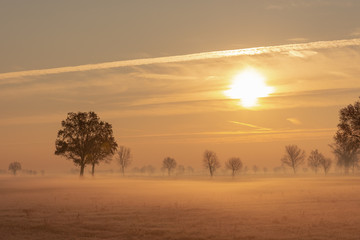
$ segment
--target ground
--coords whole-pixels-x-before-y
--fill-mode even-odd
[[[221,240],[238,239],[360,239],[360,177],[246,177],[240,176],[234,179],[222,177],[209,178],[197,177],[191,179],[158,177],[138,178],[123,178],[119,176],[87,178],[81,179],[75,176],[59,177],[40,177],[0,176],[0,239],[12,240],[17,239],[133,239],[217,239]]]

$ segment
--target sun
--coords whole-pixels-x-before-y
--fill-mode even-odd
[[[239,74],[235,76],[232,84],[229,88],[231,89],[224,91],[225,95],[232,99],[240,99],[243,107],[249,108],[257,106],[258,98],[265,97],[274,92],[274,88],[266,85],[266,80],[264,76],[254,69],[246,69]]]

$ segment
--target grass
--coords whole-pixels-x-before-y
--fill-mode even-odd
[[[200,178],[191,179],[181,178],[118,178],[110,177],[82,179],[67,177],[12,177],[0,177],[0,230],[2,239],[160,239],[315,239],[357,239],[360,234],[360,179],[355,177],[283,178],[253,178],[240,177],[235,179],[225,178],[204,179]]]

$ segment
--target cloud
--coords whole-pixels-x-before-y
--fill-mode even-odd
[[[298,140],[309,139],[328,138],[333,135],[337,128],[310,128],[308,129],[288,129],[265,131],[256,130],[242,131],[213,131],[195,132],[171,133],[149,134],[129,135],[120,137],[129,141],[134,140],[132,141],[141,142],[141,141],[148,142],[150,138],[152,142],[163,143],[181,143],[185,142],[190,143],[217,143],[221,142],[223,143],[227,142],[232,143],[239,142],[237,143],[266,142],[282,141],[296,138]]]
[[[316,51],[290,51],[289,50],[288,55],[294,57],[305,58],[318,54]]]
[[[95,64],[89,64],[74,66],[63,67],[44,69],[32,70],[15,72],[1,73],[0,76],[0,80],[16,78],[20,78],[45,75],[86,71],[108,69],[133,66],[139,66],[153,64],[184,62],[208,59],[214,59],[237,56],[248,56],[266,54],[287,52],[294,51],[301,51],[321,49],[338,48],[352,46],[360,46],[360,38],[351,39],[328,41],[322,41],[306,43],[292,44],[251,48],[230,50],[207,52],[173,56],[127,60],[121,61],[107,62]]]
[[[300,125],[303,123],[301,121],[295,118],[287,118],[286,120],[295,125]]]
[[[260,130],[271,130],[270,128],[266,128],[262,127],[247,123],[240,122],[234,121],[230,121],[228,122],[232,123],[245,126],[252,128],[254,128]]]
[[[289,92],[278,93],[278,94],[262,99],[261,106],[262,104],[262,109],[280,109],[303,108],[326,107],[334,106],[338,106],[345,105],[354,100],[358,95],[360,89],[358,86],[353,88],[326,89],[321,89],[305,91]]]

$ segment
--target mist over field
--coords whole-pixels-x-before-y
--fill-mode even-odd
[[[359,196],[360,184],[358,177],[263,177],[243,176],[235,178],[220,177],[213,179],[203,177],[197,178],[167,178],[145,177],[132,178],[108,177],[87,178],[79,179],[75,177],[13,177],[1,176],[0,195],[0,224],[1,239],[154,239],[304,239],[357,239],[360,234],[359,224],[360,220]]]

